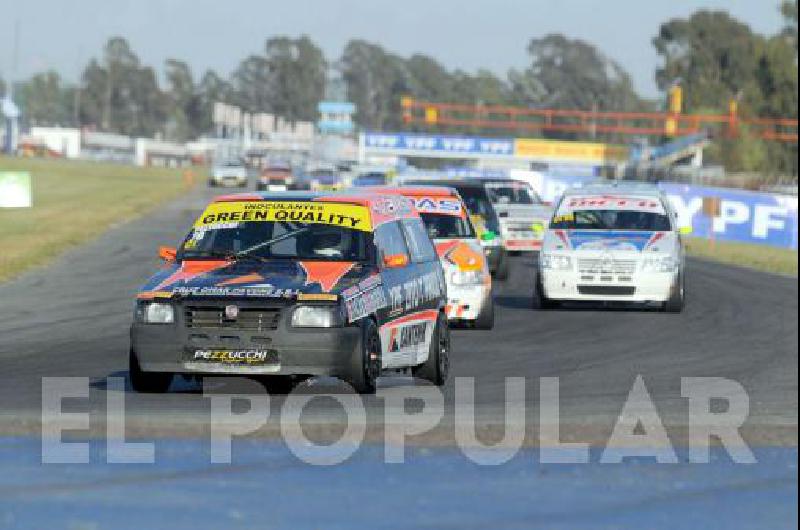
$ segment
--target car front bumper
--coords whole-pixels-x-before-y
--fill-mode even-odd
[[[603,278],[599,275],[593,275],[591,280],[586,276],[573,271],[544,270],[539,273],[544,294],[549,299],[561,301],[616,301],[645,303],[649,302],[662,303],[668,300],[676,287],[678,276],[677,272],[655,273],[636,272],[623,281],[613,275]]]
[[[456,286],[448,283],[447,289],[448,295],[448,299],[446,310],[448,321],[452,322],[467,321],[474,321],[478,319],[491,297],[491,284],[484,284],[464,286]]]
[[[131,327],[131,344],[143,371],[191,374],[226,374],[249,375],[271,374],[288,375],[319,375],[342,376],[347,374],[353,355],[360,351],[361,329],[358,325],[335,328],[293,328],[288,325],[290,311],[284,310],[277,328],[272,330],[247,330],[219,327],[210,328],[198,327],[187,327],[184,315],[176,314],[176,323],[160,325],[135,322]],[[267,352],[267,362],[257,364],[209,362],[195,357],[196,352]]]

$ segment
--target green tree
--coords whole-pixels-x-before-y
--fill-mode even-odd
[[[798,4],[797,0],[793,2],[789,0],[784,0],[781,5],[781,10],[786,22],[783,32],[784,36],[789,38],[790,42],[794,45],[795,50],[795,54],[797,54],[798,40]]]
[[[73,114],[74,88],[65,85],[57,72],[51,70],[46,72],[35,74],[28,80],[19,84],[15,93],[17,102],[21,107],[25,121],[30,125],[67,126],[73,124]]]
[[[512,70],[509,75],[515,98],[524,105],[551,108],[592,110],[592,109],[622,111],[640,109],[643,104],[635,91],[629,74],[619,65],[590,44],[578,39],[573,40],[559,34],[551,34],[544,37],[531,40],[527,48],[532,64],[522,72]]]
[[[384,50],[381,46],[362,40],[351,40],[346,45],[338,66],[347,85],[348,99],[356,105],[357,109],[356,121],[363,127],[375,130],[383,130],[394,129],[402,126],[400,103],[400,98],[411,93],[411,84],[404,60],[400,57]]]
[[[753,33],[748,26],[733,18],[726,12],[714,12],[702,10],[695,13],[688,19],[673,19],[663,24],[653,42],[657,52],[663,60],[663,65],[656,71],[656,80],[660,90],[666,90],[678,80],[684,88],[684,109],[689,113],[700,107],[715,108],[726,112],[729,98],[740,97],[745,107],[759,104],[758,88],[754,82],[753,74],[757,65],[758,50],[763,46],[763,39]]]
[[[271,107],[274,113],[289,120],[315,121],[317,117],[317,105],[324,95],[327,67],[327,63],[322,50],[305,35],[295,39],[288,37],[276,37],[268,40],[265,47]]]
[[[174,59],[167,59],[166,64],[166,73],[167,88],[165,96],[168,103],[168,120],[166,128],[168,137],[180,140],[185,140],[196,135],[202,119],[199,114],[202,110],[200,98],[196,90],[191,70],[187,63]]]
[[[105,46],[102,60],[92,59],[84,71],[82,80],[80,118],[82,124],[97,126],[102,130],[135,136],[144,136],[151,137],[163,131],[166,115],[166,104],[164,96],[159,89],[155,73],[151,67],[143,66],[124,38],[114,37],[109,40]]]
[[[216,102],[233,103],[235,99],[233,94],[234,90],[230,83],[222,78],[214,70],[207,70],[201,79],[197,88],[197,92],[199,100],[198,116],[198,120],[195,126],[195,135],[200,135],[210,132],[212,128],[213,107]]]

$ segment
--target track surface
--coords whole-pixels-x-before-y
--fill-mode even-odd
[[[567,424],[610,432],[637,374],[641,374],[666,425],[678,430],[687,423],[687,401],[680,396],[681,376],[709,376],[731,378],[742,384],[749,394],[751,410],[746,429],[748,442],[796,445],[798,404],[798,280],[691,260],[687,272],[688,307],[680,316],[637,310],[610,310],[597,306],[545,312],[531,310],[532,260],[515,258],[509,281],[496,284],[496,325],[493,331],[455,330],[451,375],[476,377],[478,421],[501,424],[504,400],[504,377],[527,377],[528,415],[536,414],[539,377],[558,376],[561,384],[561,420]],[[137,221],[115,227],[98,240],[64,255],[49,267],[32,272],[0,288],[0,435],[39,431],[42,376],[89,376],[93,386],[89,409],[102,412],[106,401],[105,377],[124,377],[127,369],[128,331],[136,288],[155,270],[157,246],[176,243],[215,190],[199,190]],[[127,395],[128,421],[152,422],[159,417],[166,424],[208,414],[208,401],[196,390],[188,389],[162,396]],[[323,401],[314,407],[318,419],[334,421],[341,416],[338,406]],[[381,381],[383,395],[410,383],[397,376]],[[335,381],[321,381],[308,386],[309,393],[337,387]],[[452,418],[453,382],[445,390],[448,418]],[[383,400],[371,397],[366,401],[369,411],[378,410]],[[147,433],[157,435],[159,427],[148,424]]]

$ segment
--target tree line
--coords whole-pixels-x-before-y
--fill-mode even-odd
[[[77,126],[135,136],[160,137],[181,141],[210,132],[213,102],[222,100],[251,112],[270,112],[291,120],[316,120],[316,105],[325,95],[326,82],[332,72],[344,82],[348,99],[357,105],[356,124],[372,130],[394,130],[403,128],[400,97],[406,95],[429,101],[511,105],[524,107],[619,111],[661,110],[665,102],[648,100],[636,93],[629,72],[590,43],[555,33],[530,40],[528,47],[529,66],[500,76],[484,68],[472,73],[446,67],[432,57],[420,53],[405,58],[371,42],[355,39],[347,43],[340,57],[331,61],[309,37],[274,36],[266,41],[263,50],[244,58],[229,76],[208,69],[198,77],[184,60],[169,59],[165,62],[162,83],[154,67],[143,64],[124,37],[110,38],[99,55],[88,62],[77,83],[68,83],[55,71],[41,72],[15,85],[15,96],[27,124]],[[729,99],[737,99],[742,116],[797,117],[797,0],[785,1],[779,6],[787,25],[777,35],[761,35],[723,11],[699,11],[687,18],[675,18],[662,24],[652,42],[662,62],[653,75],[663,93],[676,81],[684,87],[686,113],[727,113]],[[797,173],[797,146],[761,141],[744,131],[740,138],[720,140],[709,154],[732,170],[763,170]],[[0,78],[0,93],[6,87]]]

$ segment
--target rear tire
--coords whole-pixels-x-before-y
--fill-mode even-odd
[[[131,350],[129,356],[129,380],[133,390],[140,393],[148,393],[159,394],[167,392],[175,376],[171,373],[153,372],[144,372],[141,368],[135,352]]]
[[[475,325],[476,329],[485,330],[489,330],[493,329],[495,317],[494,316],[494,303],[490,293],[489,298],[475,321]]]
[[[416,377],[429,381],[437,386],[442,386],[446,383],[449,372],[450,330],[445,315],[440,312],[433,334],[428,359],[422,364],[416,367],[412,368],[412,374]]]
[[[494,275],[495,279],[502,281],[506,280],[509,275],[509,263],[510,259],[507,253],[503,252],[500,257],[497,268]]]
[[[681,313],[685,304],[685,286],[682,272],[680,273],[675,286],[669,300],[665,302],[663,310],[668,313]]]
[[[350,371],[347,380],[359,394],[375,394],[377,386],[377,382],[381,369],[381,343],[377,326],[373,320],[368,318],[362,329],[362,337],[352,356]]]

